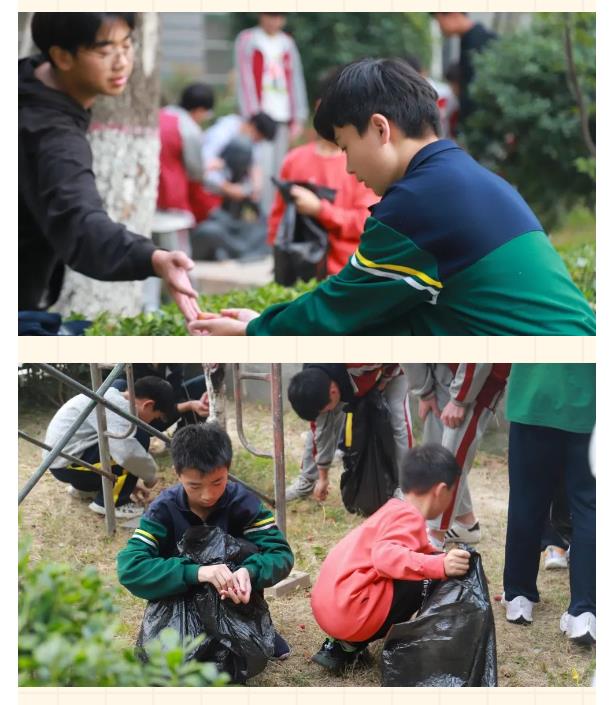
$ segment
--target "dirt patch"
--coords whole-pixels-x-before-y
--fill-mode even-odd
[[[495,605],[500,686],[589,686],[594,667],[595,651],[571,646],[559,631],[559,617],[568,604],[568,572],[540,570],[539,579],[541,602],[535,607],[535,620],[529,628],[506,623],[501,605]],[[64,486],[47,473],[22,504],[20,511],[20,531],[32,535],[32,557],[62,561],[78,568],[86,564],[96,564],[107,585],[116,585],[115,556],[131,533],[121,528],[113,537],[106,537],[103,518],[93,514],[85,503],[67,496]],[[311,614],[308,590],[300,590],[291,595],[269,601],[275,625],[292,646],[292,656],[285,662],[271,663],[264,672],[250,682],[254,686],[379,686],[378,665],[348,673],[342,677],[331,676],[309,660],[325,638]],[[296,557],[296,569],[307,571],[314,582],[322,560],[330,548],[361,520],[344,510],[339,494],[339,470],[337,466],[332,472],[332,487],[329,500],[323,505],[306,499],[290,503],[287,511],[288,537]],[[480,454],[471,475],[471,489],[482,526],[481,551],[492,597],[501,593],[508,490],[506,463],[501,456]],[[232,472],[265,492],[273,493],[273,468],[271,462],[237,450]],[[266,407],[246,405],[244,425],[248,439],[258,448],[268,450],[272,448],[271,415]],[[306,424],[287,412],[285,419],[287,482],[297,475]],[[123,625],[121,637],[133,643],[138,630],[144,602],[122,589],[119,599]],[[20,409],[19,428],[41,439],[52,411],[30,409]],[[25,441],[19,440],[19,485],[23,485],[40,463],[40,451]],[[168,455],[158,456],[163,488],[174,482]],[[234,420],[230,409],[229,426],[235,449],[239,449]],[[379,657],[381,641],[371,647],[373,657]]]

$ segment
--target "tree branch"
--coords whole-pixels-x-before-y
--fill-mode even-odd
[[[579,112],[580,118],[582,136],[587,149],[592,157],[596,157],[596,148],[591,135],[588,122],[588,113],[585,101],[579,82],[575,65],[572,39],[571,32],[571,21],[568,13],[564,13],[563,19],[564,31],[564,46],[567,69],[567,79],[576,101]]]

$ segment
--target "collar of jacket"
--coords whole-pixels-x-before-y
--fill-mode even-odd
[[[405,177],[406,177],[423,163],[431,157],[441,152],[453,149],[461,150],[461,147],[451,140],[445,139],[440,139],[425,146],[418,151],[412,158],[405,172]]]

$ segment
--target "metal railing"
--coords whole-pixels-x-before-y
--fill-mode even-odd
[[[169,436],[138,418],[135,412],[134,382],[131,363],[120,363],[114,366],[103,383],[101,377],[102,364],[90,363],[92,390],[51,365],[42,363],[37,365],[41,370],[71,387],[91,400],[56,444],[52,447],[18,429],[19,437],[48,451],[47,456],[19,492],[18,503],[22,502],[58,457],[63,457],[101,475],[104,500],[106,528],[110,536],[116,529],[116,519],[112,490],[117,478],[112,472],[108,438],[127,438],[137,426],[169,446],[171,442]],[[230,479],[240,483],[269,505],[277,509],[277,522],[282,530],[286,531],[286,519],[284,497],[284,453],[280,365],[272,365],[272,374],[262,376],[252,373],[240,378],[261,379],[272,382],[272,411],[274,419],[274,454],[254,453],[274,458],[276,468],[275,479],[275,500],[231,474]],[[101,469],[62,451],[77,430],[95,408],[96,413]],[[126,372],[130,412],[124,411],[103,396],[124,371]],[[129,432],[117,437],[107,432],[105,408],[130,421]],[[244,438],[242,423],[241,392],[236,398],[236,418],[240,417],[238,435],[245,448],[253,452]]]
[[[240,363],[232,364],[233,372],[234,395],[236,412],[236,424],[239,440],[247,451],[258,457],[272,458],[274,462],[274,479],[276,520],[279,527],[286,537],[285,465],[281,367],[280,363],[272,363],[270,373],[242,372]],[[269,383],[271,388],[271,398],[273,441],[273,448],[271,452],[262,451],[252,446],[246,437],[243,425],[242,393],[241,384],[243,380],[263,381]]]

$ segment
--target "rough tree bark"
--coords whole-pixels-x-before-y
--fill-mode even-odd
[[[134,71],[124,94],[118,98],[100,98],[96,100],[89,137],[94,155],[94,170],[99,191],[111,218],[124,224],[133,232],[149,236],[156,203],[159,164],[158,109],[160,97],[158,40],[159,36],[158,17],[156,13],[144,13],[139,15],[135,34],[137,47]],[[62,295],[54,308],[61,313],[80,312],[91,318],[102,311],[123,315],[135,315],[142,307],[142,282],[100,282],[67,269]]]

